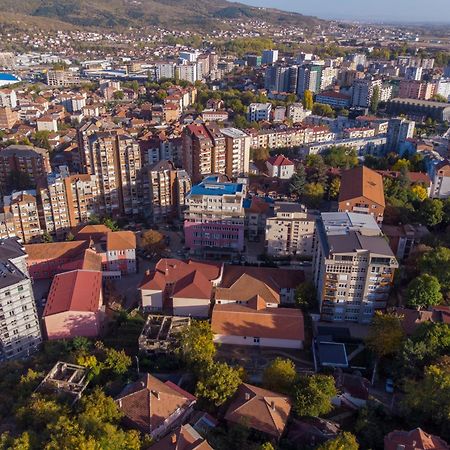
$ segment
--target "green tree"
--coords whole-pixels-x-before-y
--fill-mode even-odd
[[[319,183],[306,183],[304,190],[304,198],[307,205],[313,208],[318,207],[322,201],[324,196],[325,190],[323,185]]]
[[[421,219],[427,226],[432,227],[437,225],[441,223],[444,218],[443,203],[440,199],[431,199],[427,198],[421,203],[419,211],[419,215]]]
[[[305,90],[303,96],[303,101],[302,101],[304,109],[308,110],[312,110],[313,108],[314,103],[313,99],[313,95],[312,91],[308,90]]]
[[[393,313],[384,313],[377,311],[374,316],[373,321],[369,329],[369,333],[366,342],[369,349],[370,349],[380,358],[397,353],[401,348],[403,342],[406,336],[402,326],[403,317]]]
[[[336,178],[333,178],[330,184],[328,192],[329,192],[329,198],[335,200],[338,198],[340,190],[341,185],[341,181],[339,177],[334,177]]]
[[[116,221],[109,217],[105,217],[102,221],[102,224],[109,228],[112,231],[119,231],[120,228],[119,227]]]
[[[333,118],[335,115],[333,108],[330,105],[326,104],[318,103],[314,103],[313,106],[312,111],[314,115],[318,115],[319,116]]]
[[[370,111],[374,114],[376,114],[378,110],[380,99],[380,90],[379,86],[375,86],[370,100]]]
[[[210,323],[206,321],[198,321],[194,320],[189,328],[186,329],[182,336],[181,343],[181,347],[186,360],[192,367],[200,367],[205,366],[212,362],[216,352],[216,348],[213,341],[213,334]]]
[[[317,446],[317,450],[357,450],[360,448],[355,436],[349,432],[343,432],[337,437],[326,442],[318,447]]]
[[[44,232],[42,236],[42,239],[44,243],[50,243],[54,241],[52,236],[47,232]]]
[[[444,294],[450,293],[450,248],[440,246],[431,251],[425,253],[418,259],[418,268],[421,273],[430,273],[438,279]]]
[[[259,448],[259,450],[275,450],[275,449],[271,443],[269,442],[265,442],[267,443],[263,443]]]
[[[51,150],[51,146],[49,140],[49,136],[50,132],[46,130],[42,130],[44,131],[36,131],[32,137],[32,140],[36,146],[49,150]]]
[[[324,157],[324,163],[332,167],[349,169],[358,166],[358,159],[355,151],[344,146],[334,146],[326,151]]]
[[[106,348],[105,353],[106,359],[105,357],[104,366],[105,368],[111,370],[114,374],[121,375],[125,374],[128,370],[132,363],[131,358],[126,354],[124,350],[116,350],[112,348]]]
[[[331,402],[332,398],[338,394],[335,386],[334,377],[320,374],[315,375],[301,376],[294,387],[292,396],[293,404],[293,409],[298,416],[318,416],[329,413],[333,407]]]
[[[369,401],[365,407],[361,408],[358,412],[357,418],[355,423],[354,430],[360,443],[362,448],[367,449],[382,449],[384,446],[384,436],[393,430],[391,424],[393,420],[384,405],[375,402]]]
[[[297,305],[305,312],[313,309],[317,307],[317,292],[314,283],[310,281],[306,281],[297,286],[295,294],[295,300]]]
[[[297,379],[297,373],[295,365],[293,361],[289,359],[285,359],[278,357],[267,366],[263,373],[263,384],[265,388],[276,392],[285,393],[289,393],[293,387]]]
[[[124,92],[122,91],[115,91],[113,94],[114,101],[115,100],[123,100],[124,98]]]
[[[202,372],[200,380],[197,382],[196,391],[196,396],[204,399],[212,403],[217,407],[220,406],[234,394],[241,383],[243,378],[243,370],[240,368],[237,369],[227,365],[226,363],[214,362],[210,362]]]
[[[419,308],[427,308],[431,306],[435,306],[441,304],[443,298],[439,281],[436,277],[426,273],[417,277],[410,282],[408,286],[407,297],[407,304],[412,307]]]
[[[266,161],[269,157],[269,149],[264,147],[259,147],[251,150],[251,159],[254,161]]]
[[[306,174],[305,167],[301,163],[292,177],[290,181],[289,187],[291,194],[295,195],[299,198],[304,192],[304,190],[306,182]]]

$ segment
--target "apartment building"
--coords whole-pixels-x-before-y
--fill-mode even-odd
[[[17,112],[13,111],[10,107],[0,107],[0,129],[3,130],[10,130],[16,123],[19,120],[19,116]]]
[[[248,117],[249,122],[269,121],[271,116],[272,104],[270,103],[251,103],[248,108],[247,118]]]
[[[0,107],[3,107],[16,108],[17,104],[17,98],[16,91],[13,89],[3,88],[5,89],[0,89]]]
[[[400,85],[398,97],[401,98],[405,98],[427,100],[431,99],[435,93],[436,85],[432,83],[416,80],[401,80]]]
[[[186,199],[187,207],[185,214],[184,230],[186,246],[193,254],[228,254],[242,251],[244,247],[244,236],[245,212],[243,203],[246,193],[246,188],[244,184],[240,183],[222,182],[220,176],[209,176],[192,188]]]
[[[70,71],[60,70],[47,70],[47,85],[51,86],[55,86],[68,87],[78,85],[80,84],[80,80],[79,75],[75,73]]]
[[[184,129],[183,136],[183,147],[184,167],[194,183],[202,180],[204,176],[214,173],[224,174],[226,169],[225,148],[225,138],[216,125],[210,124],[206,125],[202,124],[193,124],[188,126]]]
[[[352,101],[352,106],[357,107],[368,108],[374,92],[375,87],[379,87],[380,92],[382,87],[382,79],[356,79],[353,84]]]
[[[16,239],[9,238],[0,240],[0,271],[2,282],[0,288],[0,361],[27,357],[37,350],[42,340],[31,281],[29,275],[26,262],[27,256],[23,248]]]
[[[445,199],[450,197],[450,162],[447,158],[438,163],[431,166],[430,169],[429,174],[432,181],[431,194],[429,195],[433,198],[441,199]]]
[[[303,122],[303,121],[307,116],[311,115],[311,111],[307,110],[305,110],[302,103],[293,103],[287,106],[287,118],[291,120],[294,124]]]
[[[386,308],[390,288],[393,282],[394,272],[398,267],[398,263],[387,241],[382,234],[380,229],[373,217],[366,214],[348,213],[322,213],[320,218],[317,222],[315,237],[316,241],[313,265],[313,275],[322,320],[334,322],[355,322],[368,325],[372,320],[375,311]]]
[[[48,150],[36,147],[21,145],[12,145],[0,151],[0,186],[3,188],[8,185],[10,179],[11,173],[19,173],[28,178],[31,184],[36,185],[38,181],[46,176],[51,170],[49,159],[49,154]]]
[[[235,128],[226,128],[220,130],[225,139],[226,156],[225,154],[226,168],[225,173],[230,178],[235,178],[244,174],[248,174],[249,169],[251,138],[247,133]]]
[[[95,175],[81,174],[75,175],[64,177],[65,188],[68,205],[69,216],[71,227],[74,227],[80,224],[88,222],[93,215],[98,215],[98,207],[99,197],[97,183],[97,178]]]
[[[376,172],[364,166],[360,166],[346,171],[342,175],[338,203],[338,210],[341,212],[351,212],[368,214],[374,217],[377,222],[382,223],[385,207],[385,202],[382,176]]]
[[[43,233],[40,223],[39,217],[38,204],[35,190],[31,190],[27,191],[21,191],[12,193],[10,196],[5,196],[3,201],[4,205],[4,212],[12,214],[16,236],[24,243],[29,243],[39,241]]]
[[[152,219],[156,223],[160,223],[168,219],[181,218],[181,213],[184,208],[186,195],[191,190],[191,184],[188,174],[183,170],[177,170],[172,162],[167,161],[161,161],[151,166],[148,171],[149,177]]]
[[[314,235],[316,216],[309,214],[306,208],[302,204],[287,202],[276,202],[274,208],[274,216],[266,218],[266,232],[265,236],[267,252],[270,256],[313,256],[313,249]]]
[[[415,122],[413,121],[402,118],[393,118],[389,120],[387,135],[387,145],[389,151],[398,151],[400,146],[404,143],[409,139],[413,138],[415,129]]]

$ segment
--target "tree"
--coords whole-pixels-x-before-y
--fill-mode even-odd
[[[197,383],[195,395],[212,403],[217,407],[220,406],[234,394],[241,383],[243,378],[243,370],[240,368],[237,369],[227,365],[226,363],[214,362],[210,362],[203,371],[200,379]]]
[[[374,114],[376,114],[377,113],[380,100],[380,90],[379,86],[375,86],[370,100],[370,111]]]
[[[269,149],[264,147],[259,147],[251,150],[251,159],[254,161],[266,161],[269,157]]]
[[[304,190],[306,182],[306,174],[305,167],[301,164],[300,164],[297,169],[296,173],[291,178],[289,187],[291,194],[295,195],[299,198],[304,192]]]
[[[400,349],[405,337],[405,333],[402,326],[403,317],[393,313],[384,313],[377,311],[374,316],[373,321],[370,327],[368,336],[366,341],[369,348],[380,358],[397,353]]]
[[[112,348],[105,348],[105,355],[106,357],[104,363],[104,367],[110,370],[117,375],[121,375],[125,374],[128,370],[132,363],[131,358],[126,354],[124,350],[116,350]]]
[[[304,193],[304,197],[307,204],[311,207],[318,207],[322,201],[324,196],[325,190],[322,184],[318,183],[309,183],[305,185]]]
[[[119,227],[116,221],[109,217],[105,217],[104,219],[103,217],[102,224],[104,225],[112,231],[119,231],[120,228]]]
[[[337,391],[335,386],[334,377],[320,374],[315,375],[301,376],[294,387],[292,396],[293,402],[293,409],[298,416],[318,416],[329,413],[332,409],[331,399],[337,395]]]
[[[419,215],[422,221],[428,226],[432,227],[437,225],[441,223],[444,218],[443,203],[440,199],[431,199],[427,198],[421,203],[419,211]]]
[[[50,132],[46,130],[42,130],[44,131],[36,131],[33,136],[32,139],[36,146],[49,150],[51,150],[51,146],[49,140],[49,136]]]
[[[341,185],[341,181],[339,177],[336,177],[332,179],[332,180],[329,187],[329,195],[330,199],[337,199],[339,195]]]
[[[436,277],[426,273],[417,277],[410,282],[408,286],[407,297],[407,304],[412,307],[419,308],[427,308],[431,306],[435,306],[441,304],[443,298],[439,281]]]
[[[312,111],[314,115],[316,115],[324,117],[329,117],[331,118],[335,116],[333,108],[330,105],[326,104],[318,103],[314,103],[313,106]]]
[[[122,91],[115,91],[113,94],[114,101],[115,100],[123,100],[124,98],[124,92]]]
[[[438,247],[432,251],[428,251],[421,256],[418,261],[418,270],[422,273],[427,273],[432,274],[438,279],[444,294],[450,292],[450,248],[444,247]]]
[[[48,232],[44,232],[42,236],[42,239],[44,243],[51,243],[53,242],[53,238]]]
[[[193,320],[191,326],[186,329],[182,336],[181,343],[181,348],[186,360],[191,366],[200,368],[212,362],[216,352],[216,348],[213,341],[213,334],[210,323],[206,321],[199,321]]]
[[[354,428],[357,437],[363,449],[374,449],[383,448],[385,435],[392,431],[392,418],[384,405],[374,401],[369,401],[365,407],[359,409]]]
[[[344,146],[334,146],[325,152],[324,163],[332,167],[343,168],[349,169],[358,166],[358,159],[355,150],[348,148]]]
[[[289,359],[285,359],[278,357],[267,366],[263,373],[263,384],[267,389],[282,393],[289,393],[297,380],[297,373],[295,365],[293,361]]]
[[[428,193],[426,189],[421,185],[415,184],[417,185],[412,186],[411,191],[416,197],[418,201],[423,201],[428,198]]]
[[[155,230],[148,230],[142,234],[141,243],[142,248],[152,257],[158,257],[163,253],[166,248],[165,239],[163,234]]]
[[[259,450],[275,450],[275,449],[271,443],[269,442],[265,442],[267,443],[263,443],[260,447]]]
[[[313,101],[313,93],[309,90],[305,90],[303,96],[303,105],[304,109],[308,110],[312,110],[314,102]]]
[[[355,436],[349,432],[343,432],[335,438],[328,441],[318,447],[317,446],[317,450],[357,450],[360,448]]]
[[[317,295],[315,286],[313,282],[309,281],[305,281],[296,288],[295,297],[296,304],[305,312],[315,308],[317,304]]]

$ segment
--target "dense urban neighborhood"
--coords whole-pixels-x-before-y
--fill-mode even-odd
[[[146,1],[37,2],[19,7],[0,1],[0,97],[0,450],[450,450],[450,27],[373,24],[334,21],[234,3],[205,1],[203,15],[196,17],[197,2],[167,2],[150,11]]]

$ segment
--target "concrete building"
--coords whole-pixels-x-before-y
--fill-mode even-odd
[[[226,152],[225,156],[226,166],[226,175],[230,178],[236,178],[249,172],[250,149],[251,143],[251,138],[247,133],[235,128],[224,128],[220,130],[225,138],[225,144]]]
[[[355,107],[368,108],[374,92],[375,87],[381,90],[382,86],[382,79],[366,79],[356,79],[353,84],[352,101],[352,106]]]
[[[318,103],[327,104],[334,108],[342,109],[343,108],[349,108],[351,100],[351,96],[334,91],[325,91],[320,93],[316,97],[316,102]]]
[[[32,286],[27,267],[27,255],[22,246],[14,239],[2,239],[0,243],[0,271],[2,275],[0,286],[0,322],[1,326],[0,337],[0,361],[28,357],[37,350],[42,340],[40,328]]]
[[[387,147],[388,151],[398,152],[401,145],[405,143],[409,139],[414,137],[415,126],[415,122],[413,121],[402,118],[393,118],[389,120],[387,136]]]
[[[338,201],[338,207],[340,212],[350,212],[368,214],[374,217],[377,222],[381,223],[383,220],[385,205],[383,182],[382,176],[376,172],[364,166],[360,166],[343,172],[341,179],[341,184]]]
[[[313,277],[317,292],[317,296],[322,320],[334,322],[355,322],[368,325],[372,320],[375,311],[386,308],[390,288],[393,282],[394,272],[398,267],[398,263],[388,243],[381,233],[380,229],[372,216],[366,214],[348,213],[322,213],[316,225],[316,243],[313,265]]]
[[[219,176],[211,176],[204,179],[200,184],[193,186],[187,197],[187,206],[184,225],[185,245],[193,254],[216,253],[229,254],[235,252],[241,252],[244,247],[244,236],[245,214],[243,203],[246,193],[246,185],[239,183],[221,182]]]
[[[271,116],[272,104],[270,103],[251,103],[248,108],[247,118],[250,122],[269,121]]]
[[[304,206],[297,203],[280,202],[276,202],[274,209],[274,217],[268,217],[266,220],[266,232],[265,237],[267,252],[270,256],[280,257],[281,256],[313,256],[313,251],[314,235],[316,216],[309,214]]]
[[[401,80],[400,85],[398,96],[400,98],[419,99],[424,100],[428,100],[432,98],[435,93],[436,85],[432,83],[419,81],[415,80]]]
[[[266,161],[266,166],[268,171],[268,175],[271,177],[283,179],[290,179],[294,175],[295,171],[295,164],[283,155],[278,155],[270,158]]]
[[[70,71],[60,70],[47,70],[47,84],[50,86],[71,87],[80,84],[80,80],[79,75],[75,73]]]
[[[287,118],[291,120],[294,124],[303,122],[303,120],[313,112],[306,110],[305,110],[302,103],[294,103],[287,106]]]
[[[406,68],[405,73],[405,79],[408,80],[420,81],[422,78],[423,72],[423,68],[419,66],[419,67],[414,66],[410,66]]]
[[[307,89],[308,90],[314,93],[318,93],[320,91],[322,74],[323,67],[318,65],[310,64],[306,64],[308,65],[303,65],[298,68],[297,88],[296,92],[298,96],[302,97]]]
[[[448,103],[420,100],[395,98],[390,100],[387,106],[387,112],[392,115],[401,114],[407,115],[411,118],[416,118],[420,120],[426,119],[428,117],[441,122],[446,121],[450,121],[450,104]]]
[[[274,49],[270,50],[263,50],[262,55],[262,64],[264,65],[273,64],[277,62],[279,57],[279,51]]]
[[[433,165],[431,165],[429,173],[432,184],[430,198],[445,199],[450,197],[450,162],[447,158],[438,163]]]
[[[12,110],[10,107],[0,107],[0,130],[9,130],[18,122],[19,118],[19,116],[17,112]]]
[[[0,89],[0,107],[6,107],[11,108],[13,109],[17,107],[17,98],[16,91],[13,89],[3,88],[5,89]]]

